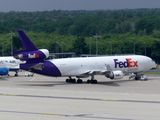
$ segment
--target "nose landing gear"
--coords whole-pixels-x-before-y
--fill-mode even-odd
[[[144,74],[134,73],[136,74],[133,73],[129,75],[129,79],[142,80],[146,81],[147,79],[148,81],[148,76]]]

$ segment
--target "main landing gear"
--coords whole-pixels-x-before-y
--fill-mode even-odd
[[[87,83],[90,84],[91,83],[92,84],[96,84],[97,82],[97,80],[87,80]]]
[[[18,76],[18,72],[16,70],[15,76],[17,77]]]
[[[75,82],[79,83],[83,83],[82,79],[81,79],[78,77],[77,81],[76,79],[72,79],[71,76],[67,79],[66,78],[66,82],[69,83],[77,83]],[[87,80],[87,83],[90,84],[91,83],[92,84],[96,84],[97,82],[98,81],[94,79],[94,75],[91,75],[91,80]]]
[[[144,74],[138,74],[135,76],[135,80],[147,81],[148,80],[148,76]]]
[[[83,79],[78,78],[76,82],[76,79],[72,79],[70,76],[67,80],[66,78],[66,82],[69,83],[77,83],[75,82],[80,83],[84,82],[81,80]]]
[[[18,73],[17,70],[14,76],[17,77],[18,75]],[[10,76],[10,74],[7,75]]]
[[[91,75],[91,80],[87,80],[88,85],[90,83],[94,84],[92,83],[96,84],[98,82],[96,81],[98,80],[94,79],[94,75]]]
[[[132,73],[131,75],[130,73],[129,79],[142,80],[148,80],[148,79],[147,75],[142,74],[138,73]]]

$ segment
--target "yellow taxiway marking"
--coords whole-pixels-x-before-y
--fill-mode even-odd
[[[73,106],[75,107],[71,107],[74,108],[83,108],[83,106]]]
[[[54,117],[58,117],[63,115],[58,115],[46,114],[42,114],[37,116],[41,116]]]
[[[121,101],[123,99],[102,99],[100,100],[109,101]]]

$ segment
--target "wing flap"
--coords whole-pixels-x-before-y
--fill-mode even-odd
[[[94,70],[90,71],[83,72],[79,75],[90,75],[95,74],[93,75],[100,74],[104,74],[108,72],[105,70]]]
[[[105,64],[106,65],[105,68],[107,69],[101,69],[89,70],[81,73],[81,75],[85,75],[88,74],[86,75],[99,74],[105,74],[113,70],[111,68],[109,65]]]

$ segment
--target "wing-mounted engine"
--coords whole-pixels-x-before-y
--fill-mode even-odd
[[[107,76],[105,77],[112,79],[122,79],[123,77],[123,72],[119,70],[115,71],[110,71],[104,75]]]
[[[46,49],[39,49],[41,50],[29,51],[21,50],[21,53],[19,50],[19,54],[15,55],[14,53],[14,58],[27,61],[34,60],[42,60],[49,57],[49,51]]]

